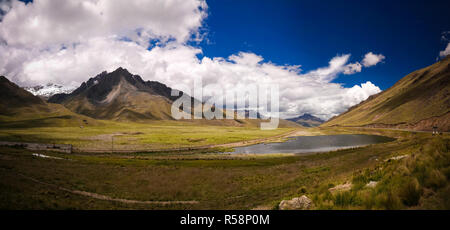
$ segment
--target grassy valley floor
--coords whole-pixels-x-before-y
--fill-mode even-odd
[[[277,209],[280,201],[305,194],[313,200],[315,209],[408,209],[415,208],[446,209],[450,208],[449,196],[450,188],[448,181],[450,173],[449,135],[433,136],[428,133],[415,133],[404,131],[347,128],[335,129],[316,128],[298,132],[304,136],[310,132],[314,134],[361,133],[381,134],[398,138],[393,142],[352,149],[309,155],[280,154],[262,155],[233,155],[192,151],[180,153],[157,153],[97,154],[89,153],[66,154],[44,151],[40,152],[11,148],[0,148],[0,209],[252,209],[256,208]],[[351,189],[339,192],[330,192],[330,188],[346,183],[351,183]],[[378,184],[372,188],[365,185],[375,180]]]
[[[5,141],[30,142],[60,144],[72,144],[75,151],[84,152],[142,151],[194,147],[216,145],[238,142],[271,137],[279,135],[295,130],[295,128],[280,128],[273,130],[262,130],[257,126],[250,127],[206,125],[191,122],[163,121],[151,121],[144,123],[102,121],[98,124],[89,126],[39,127],[33,126],[21,126],[16,124],[0,127],[0,140]]]

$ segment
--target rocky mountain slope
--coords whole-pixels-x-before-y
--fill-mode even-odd
[[[172,119],[171,114],[171,103],[178,97],[172,97],[170,88],[158,82],[148,81],[144,81],[139,75],[133,75],[123,68],[119,68],[111,73],[104,72],[93,78],[91,78],[70,94],[57,94],[49,98],[49,102],[62,104],[72,111],[98,119],[119,120],[131,120],[156,119]]]
[[[442,131],[450,131],[450,55],[446,58],[432,65],[409,74],[400,80],[390,88],[376,95],[374,95],[340,115],[331,119],[321,126],[354,126],[381,127],[420,130],[431,130],[435,126]]]

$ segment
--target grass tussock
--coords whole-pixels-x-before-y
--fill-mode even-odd
[[[424,209],[432,208],[433,209],[450,209],[449,195],[450,187],[450,142],[448,138],[442,137],[433,137],[422,141],[423,143],[418,143],[414,146],[395,153],[396,156],[407,154],[407,157],[395,160],[389,158],[381,162],[370,168],[356,172],[352,177],[352,187],[350,191],[340,192],[332,194],[326,189],[335,186],[329,184],[314,191],[313,199],[317,208],[322,209]],[[375,187],[366,186],[371,182],[377,182]]]

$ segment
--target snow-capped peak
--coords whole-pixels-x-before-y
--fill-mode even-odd
[[[46,97],[47,98],[52,96],[56,94],[65,93],[71,93],[74,89],[75,91],[75,87],[67,87],[60,85],[52,83],[49,83],[44,86],[40,85],[39,85],[31,87],[24,87],[24,89],[32,93],[33,95],[38,96]]]

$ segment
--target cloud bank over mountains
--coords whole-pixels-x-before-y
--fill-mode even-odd
[[[73,0],[69,1],[47,0],[37,0],[32,3],[27,4],[17,1],[12,1],[6,9],[7,14],[3,19],[0,32],[2,38],[9,46],[26,47],[39,47],[43,48],[54,45],[70,45],[84,42],[88,39],[110,37],[119,37],[124,36],[145,46],[151,38],[166,41],[171,38],[182,42],[188,40],[191,36],[201,25],[203,20],[206,16],[206,3],[201,1],[185,0],[154,0],[150,1],[140,0],[115,1],[105,0]]]
[[[442,58],[447,56],[450,55],[450,43],[448,43],[446,47],[443,51],[440,51],[440,57],[442,57]]]
[[[279,65],[265,61],[263,57],[250,52],[242,52],[226,57],[199,57],[202,52],[201,48],[188,44],[204,39],[203,25],[208,13],[206,1],[192,0],[129,0],[125,1],[113,0],[77,0],[71,1],[49,0],[37,0],[27,4],[15,0],[3,2],[0,6],[3,12],[0,18],[0,74],[21,85],[45,84],[49,82],[71,86],[75,86],[103,71],[112,71],[120,66],[135,74],[139,74],[144,80],[154,80],[173,86],[180,83],[191,85],[196,78],[202,78],[204,84],[218,84],[229,90],[240,90],[248,84],[278,84],[280,91],[280,109],[282,117],[292,117],[307,113],[326,119],[345,111],[349,107],[355,105],[373,94],[380,92],[380,88],[369,82],[348,88],[332,81],[342,74],[350,75],[377,64],[386,59],[383,55],[370,52],[365,55],[363,60],[351,63],[349,54],[342,54],[330,59],[327,66],[303,73],[300,66]]]
[[[447,42],[447,45],[445,49],[439,52],[439,56],[440,58],[444,58],[449,55],[450,55],[450,31],[444,31],[442,34],[441,39],[443,42]]]

